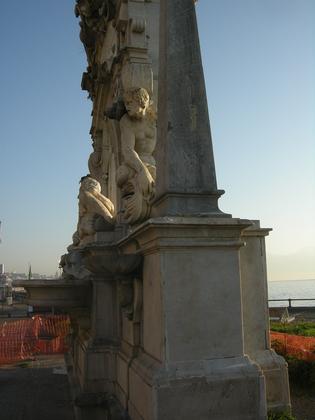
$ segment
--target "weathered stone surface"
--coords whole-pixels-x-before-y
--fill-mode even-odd
[[[240,251],[242,296],[243,323],[244,329],[244,350],[247,355],[260,366],[265,376],[268,408],[272,410],[283,411],[290,411],[290,398],[287,365],[284,359],[276,354],[270,347],[269,320],[267,280],[265,238],[269,233],[271,229],[264,229],[260,228],[260,223],[256,219],[251,227],[244,230],[242,235],[245,245]]]
[[[218,191],[217,186],[205,86],[201,58],[197,25],[194,5],[191,0],[161,0],[160,33],[160,67],[159,74],[158,127],[158,138],[156,151],[157,169],[156,196],[153,215],[194,215],[202,213],[220,214],[216,202],[223,191]]]
[[[24,287],[27,292],[27,301],[29,305],[44,307],[53,307],[67,309],[81,307],[85,307],[90,304],[91,294],[91,283],[87,280],[76,280],[54,279],[32,279],[28,280],[14,280],[14,287]]]
[[[143,349],[133,361],[130,370],[130,401],[133,410],[145,419],[163,420],[202,419],[212,418],[219,419],[264,419],[266,415],[266,401],[262,371],[244,355],[244,348],[241,295],[240,252],[242,245],[242,232],[251,225],[251,221],[228,218],[212,218],[163,217],[150,219],[138,228],[125,240],[120,243],[122,252],[132,252],[134,246],[139,247],[144,255],[143,286]],[[145,400],[139,397],[146,394]]]
[[[268,303],[267,280],[266,258],[265,245],[265,238],[269,233],[271,229],[261,229],[258,221],[253,221],[253,225],[243,231],[242,237],[246,245],[240,249],[240,254],[242,287],[243,315],[245,349],[247,354],[252,355],[257,351],[266,349],[270,346],[269,331],[269,318]]]
[[[201,419],[214,419],[218,420],[232,419],[243,420],[241,419],[262,420],[266,418],[266,409],[265,400],[260,397],[264,390],[264,379],[257,366],[252,364],[246,357],[218,359],[166,365],[161,365],[144,353],[138,356],[133,362],[130,371],[132,390],[130,394],[129,411],[135,419],[139,418],[164,420]]]

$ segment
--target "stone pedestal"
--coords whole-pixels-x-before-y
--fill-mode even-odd
[[[246,245],[240,249],[241,263],[241,278],[243,310],[244,339],[245,353],[260,366],[264,374],[266,383],[267,399],[268,409],[275,411],[290,411],[291,408],[290,403],[289,380],[288,376],[287,365],[284,359],[273,351],[270,346],[269,319],[267,278],[266,265],[265,238],[269,233],[270,229],[264,229],[260,228],[259,221],[254,221],[252,226],[243,231],[242,237]]]
[[[196,218],[162,217],[148,220],[119,245],[123,252],[134,252],[136,247],[144,255],[143,276],[143,320],[141,350],[128,364],[118,360],[118,370],[125,370],[125,384],[119,384],[122,388],[129,387],[127,407],[132,420],[165,420],[248,419],[257,420],[266,418],[266,403],[264,378],[259,367],[244,354],[240,275],[240,260],[241,232],[252,223],[246,220],[223,218]]]

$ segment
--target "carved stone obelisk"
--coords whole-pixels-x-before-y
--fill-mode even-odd
[[[200,49],[194,2],[190,0],[173,0],[171,1],[161,1],[160,30],[160,51],[158,121],[158,143],[155,154],[158,162],[157,171],[156,196],[154,214],[159,215],[193,215],[204,213],[211,215],[222,214],[218,209],[217,200],[223,192],[218,190],[217,186],[205,86]]]

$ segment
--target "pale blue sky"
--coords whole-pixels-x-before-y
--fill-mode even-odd
[[[275,280],[282,279],[315,278],[315,50],[315,0],[199,0],[197,8],[217,172],[218,185],[227,191],[221,201],[221,208],[237,217],[261,219],[263,226],[275,229],[267,240],[269,278]],[[51,274],[56,271],[59,257],[70,242],[76,225],[78,182],[81,176],[87,173],[87,160],[91,150],[89,135],[91,103],[80,89],[81,74],[86,68],[85,54],[79,39],[78,21],[74,17],[74,0],[30,0],[26,8],[23,0],[2,4],[2,23],[0,29],[1,56],[0,153],[0,219],[2,223],[2,243],[0,247],[0,262],[5,263],[7,270],[26,271],[28,262],[32,263],[33,271]]]

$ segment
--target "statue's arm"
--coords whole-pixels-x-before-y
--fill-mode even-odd
[[[120,124],[121,132],[121,142],[122,154],[124,159],[124,163],[134,170],[138,173],[143,169],[143,164],[139,156],[135,150],[135,134],[132,127],[132,123],[133,122],[129,121],[127,114],[122,119]]]
[[[114,206],[110,199],[105,196],[101,194],[97,194],[96,199],[100,201],[108,210],[111,214],[114,214]]]
[[[113,217],[112,210],[111,212],[111,207],[108,208],[104,203],[92,194],[89,192],[85,192],[86,206],[87,208],[89,213],[94,213],[99,215],[103,217],[108,221],[112,221]]]

